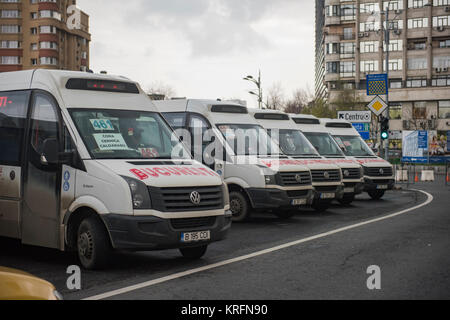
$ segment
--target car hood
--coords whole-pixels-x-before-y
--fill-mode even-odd
[[[392,168],[393,167],[390,163],[383,159],[379,158],[354,158],[357,163],[358,163],[364,167],[373,168],[388,167]]]

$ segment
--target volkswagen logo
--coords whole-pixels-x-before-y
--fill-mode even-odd
[[[195,205],[199,205],[201,202],[201,197],[199,192],[195,191],[190,194],[190,201]]]
[[[345,170],[344,172],[344,176],[347,177],[351,176],[350,175],[350,174],[349,170]]]
[[[327,172],[324,173],[324,178],[327,179],[331,178],[330,177],[330,174]]]
[[[384,170],[381,168],[379,171],[380,175],[384,175]]]
[[[295,180],[299,183],[303,182],[302,181],[302,176],[299,174],[298,173],[295,177]]]

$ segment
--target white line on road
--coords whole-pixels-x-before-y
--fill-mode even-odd
[[[426,206],[431,203],[434,199],[432,195],[424,191],[418,190],[411,190],[421,192],[427,196],[427,201],[421,204],[408,209],[403,210],[399,212],[381,217],[356,224],[334,230],[299,240],[274,247],[253,253],[220,262],[189,270],[177,273],[164,277],[148,281],[108,292],[83,299],[84,300],[100,300],[105,299],[134,291],[180,278],[205,271],[257,257],[298,245],[315,240],[339,233],[378,222],[396,217],[410,212]]]

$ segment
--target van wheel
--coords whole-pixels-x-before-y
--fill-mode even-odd
[[[179,249],[183,257],[189,259],[199,259],[203,257],[207,251],[208,245],[204,245],[204,246],[189,248],[181,248]]]
[[[368,193],[370,197],[374,200],[379,200],[385,195],[385,191],[383,190],[377,190],[375,191],[369,191]]]
[[[331,204],[331,201],[315,201],[312,207],[317,213],[321,213],[326,211],[330,208]]]
[[[112,250],[110,245],[109,238],[104,226],[98,218],[94,216],[90,216],[82,221],[78,229],[77,236],[77,247],[78,257],[82,266],[85,268],[90,270],[101,269],[107,265],[110,254]]]
[[[355,199],[355,195],[353,194],[351,195],[344,195],[344,197],[342,199],[338,200],[339,203],[343,205],[350,205]]]
[[[235,222],[242,222],[248,219],[249,219],[250,213],[250,206],[248,201],[245,196],[241,193],[239,192],[234,191],[230,192],[230,208],[233,215],[232,217],[232,221]]]

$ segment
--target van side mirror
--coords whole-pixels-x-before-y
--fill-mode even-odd
[[[69,152],[59,152],[59,146],[57,138],[49,138],[43,141],[43,149],[40,160],[42,165],[70,164],[72,163],[75,155],[75,151],[73,150]]]
[[[56,138],[49,138],[43,141],[43,149],[40,160],[43,165],[57,164],[59,159],[58,154],[59,156],[58,149],[59,149],[58,142]]]

